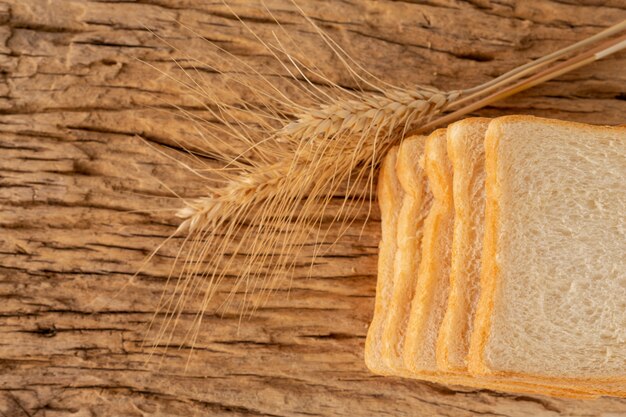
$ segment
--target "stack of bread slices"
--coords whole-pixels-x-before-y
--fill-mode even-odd
[[[375,373],[485,389],[574,398],[593,398],[601,395],[626,396],[626,128],[596,126],[524,116],[510,116],[493,119],[470,118],[425,136],[407,137],[400,146],[390,151],[381,168],[378,192],[382,223],[375,311],[366,341],[365,357],[368,367]]]

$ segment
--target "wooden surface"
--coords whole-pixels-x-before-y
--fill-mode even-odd
[[[319,416],[403,415],[410,416],[613,416],[626,415],[626,400],[606,398],[593,401],[573,401],[467,389],[458,392],[436,384],[374,376],[366,370],[362,356],[365,335],[373,308],[379,223],[374,218],[361,236],[357,226],[326,256],[319,260],[311,278],[299,269],[290,287],[285,282],[264,308],[240,323],[236,309],[221,316],[208,313],[192,356],[183,331],[196,311],[189,305],[168,349],[153,357],[141,341],[154,339],[154,331],[147,331],[181,239],[167,246],[133,279],[147,255],[176,229],[177,222],[167,209],[181,205],[166,188],[186,197],[202,194],[203,182],[164,154],[182,158],[180,143],[194,143],[194,128],[173,106],[200,113],[204,110],[176,82],[155,70],[151,65],[179,80],[184,76],[170,58],[204,58],[209,47],[199,37],[203,35],[251,62],[281,71],[219,2],[184,0],[107,1],[87,0],[0,0],[0,411],[0,417],[113,416],[211,416],[226,415]],[[423,83],[446,89],[468,87],[594,33],[626,17],[624,0],[492,1],[326,1],[300,0],[305,11],[367,69],[389,81],[404,85]],[[626,54],[622,53],[480,112],[484,115],[527,113],[595,123],[625,123]],[[334,81],[350,86],[350,78],[286,1],[266,2],[303,49],[319,57],[319,64]],[[276,26],[253,1],[231,1],[233,7],[254,30],[269,36]],[[219,89],[218,74],[201,67],[205,84]]]

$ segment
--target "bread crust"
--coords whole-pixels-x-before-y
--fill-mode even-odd
[[[396,175],[396,166],[398,147],[394,147],[388,152],[381,165],[378,184],[378,201],[380,206],[382,231],[379,246],[378,271],[374,313],[367,335],[365,345],[365,361],[368,368],[374,373],[388,375],[392,375],[391,371],[382,359],[382,332],[388,310],[388,305],[393,287],[393,266],[396,249],[397,219],[404,193]]]
[[[400,212],[398,216],[396,250],[394,266],[394,283],[392,297],[388,305],[389,309],[383,331],[382,357],[390,369],[397,372],[401,372],[405,370],[402,352],[404,347],[404,343],[408,314],[415,287],[416,273],[421,257],[421,244],[423,232],[423,223],[430,210],[432,199],[425,173],[422,167],[426,137],[422,136],[415,136],[404,140],[399,149],[396,166],[396,174],[403,189],[404,195]]]
[[[471,337],[468,361],[468,371],[473,374],[491,374],[485,366],[483,358],[483,353],[491,322],[491,313],[493,306],[493,296],[495,292],[497,271],[498,267],[495,259],[497,243],[497,226],[499,215],[498,194],[496,172],[498,154],[497,152],[500,135],[498,129],[500,125],[492,121],[486,134],[485,141],[486,198],[483,249],[480,283],[481,290],[473,327],[473,333]]]
[[[486,118],[468,118],[449,126],[447,132],[447,147],[453,170],[453,188],[454,224],[450,273],[450,288],[447,307],[437,342],[437,366],[443,371],[467,371],[467,358],[474,314],[479,292],[480,265],[484,220],[484,134],[490,121]]]
[[[445,296],[447,300],[448,285],[449,249],[453,219],[453,213],[451,197],[451,168],[446,153],[446,129],[439,129],[428,137],[425,150],[425,167],[434,200],[424,226],[424,233],[422,243],[422,256],[418,269],[418,277],[410,311],[410,315],[407,327],[404,356],[405,365],[410,372],[418,373],[426,371],[432,373],[437,372],[434,348],[442,317],[437,316],[436,304]]]

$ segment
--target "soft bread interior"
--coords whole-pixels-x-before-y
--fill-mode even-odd
[[[487,195],[481,293],[470,347],[469,368],[471,372],[505,377],[530,376],[538,380],[581,387],[612,395],[626,395],[625,361],[626,355],[626,217],[626,128],[600,127],[521,116],[511,116],[492,120],[486,135],[486,191]]]
[[[390,374],[390,370],[382,359],[382,339],[383,326],[385,322],[393,289],[393,275],[398,219],[404,193],[396,174],[396,164],[398,148],[394,147],[388,153],[380,167],[378,186],[378,199],[381,215],[381,240],[379,244],[378,271],[374,313],[367,335],[365,345],[365,363],[372,372],[380,374]]]

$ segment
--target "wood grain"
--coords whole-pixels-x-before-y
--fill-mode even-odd
[[[236,304],[222,316],[209,311],[192,354],[184,334],[198,306],[187,306],[171,339],[163,341],[155,357],[142,341],[154,342],[155,330],[147,331],[182,238],[173,239],[133,278],[150,252],[175,230],[177,222],[168,209],[180,206],[169,189],[184,197],[203,195],[203,181],[176,162],[186,157],[180,146],[194,147],[199,139],[191,124],[176,107],[203,116],[206,109],[176,81],[186,77],[172,58],[217,91],[225,87],[210,66],[193,62],[207,55],[206,37],[242,59],[280,75],[282,70],[220,2],[183,0],[109,1],[67,0],[2,0],[0,10],[0,417],[112,416],[338,416],[342,415],[447,416],[611,416],[626,415],[626,400],[607,398],[591,401],[572,401],[477,390],[456,390],[435,384],[374,376],[365,369],[362,354],[365,335],[372,314],[379,233],[376,213],[363,232],[356,226],[316,264],[311,277],[307,277],[306,253],[292,283],[280,283],[270,301],[251,318],[240,321]],[[444,89],[472,86],[534,58],[571,43],[626,18],[624,1],[480,1],[299,1],[305,11],[347,51],[375,75],[399,85],[428,84]],[[482,115],[526,113],[594,123],[625,123],[626,54],[622,53],[481,111]],[[348,87],[354,85],[348,74],[286,1],[268,0],[267,5],[298,43],[334,81]],[[229,2],[246,23],[264,37],[279,29],[257,3],[243,0]],[[217,299],[223,299],[235,275],[231,272]]]

